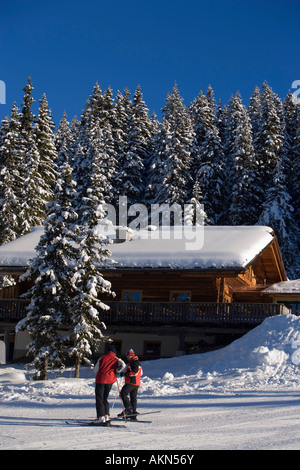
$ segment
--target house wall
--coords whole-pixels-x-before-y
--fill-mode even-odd
[[[0,340],[0,365],[6,364],[6,346],[4,341]]]
[[[109,335],[110,339],[118,346],[118,352],[121,356],[125,356],[128,349],[132,348],[141,359],[146,360],[161,358],[168,358],[178,356],[187,353],[192,353],[194,348],[198,352],[203,352],[217,347],[217,334],[209,335],[201,329],[197,329],[194,334],[187,334],[181,335],[178,331],[178,334],[163,334],[132,332],[124,332],[120,331]],[[95,355],[100,355],[104,353],[107,345],[103,344]]]
[[[123,272],[104,272],[104,277],[111,282],[112,288],[116,295],[115,300],[119,301],[124,300],[124,291],[141,291],[141,300],[145,302],[168,302],[172,300],[171,295],[175,292],[190,292],[190,302],[230,302],[234,301],[238,302],[245,298],[246,300],[246,293],[250,293],[251,302],[265,303],[271,300],[264,296],[260,295],[260,290],[266,287],[265,285],[258,286],[253,268],[249,267],[245,273],[236,273],[228,271],[212,273],[186,272],[173,270],[169,271],[165,270],[160,271],[142,270],[138,270]]]
[[[27,345],[28,345],[30,341],[30,337],[27,331],[23,331],[19,332],[15,334],[14,354],[13,359],[16,360],[20,358],[24,358],[27,352]]]
[[[179,340],[178,336],[162,336],[157,334],[151,333],[137,333],[121,332],[117,332],[117,333],[109,335],[112,341],[120,343],[120,352],[122,356],[125,356],[128,349],[132,348],[140,357],[147,355],[151,356],[151,351],[150,353],[145,350],[146,346],[151,346],[151,342],[159,348],[161,357],[171,357],[175,356],[178,349],[179,344]],[[103,354],[105,350],[105,345],[102,345],[99,350],[99,354]],[[153,353],[153,357],[157,357],[155,353]]]
[[[178,272],[176,271],[169,272],[165,271],[161,272],[141,271],[140,272],[134,271],[135,272],[113,273],[104,273],[105,277],[112,283],[112,288],[116,295],[115,300],[123,300],[124,291],[133,290],[141,291],[142,295],[141,300],[147,302],[158,302],[156,301],[167,302],[171,301],[171,292],[191,292],[190,300],[193,302],[216,302],[219,294],[215,275],[209,275]]]
[[[125,357],[127,350],[131,348],[144,360],[162,357],[167,358],[191,352],[195,349],[198,352],[203,352],[218,347],[218,342],[219,334],[213,333],[212,334],[200,328],[195,330],[194,333],[189,332],[185,334],[180,333],[180,329],[176,332],[171,332],[168,334],[164,331],[155,333],[154,331],[150,332],[140,331],[124,331],[120,328],[118,331],[114,330],[106,331],[109,337],[118,347],[118,355]],[[14,353],[13,359],[16,360],[25,358],[30,338],[27,331],[16,333]],[[103,343],[95,354],[96,358],[106,352],[107,343]],[[232,339],[229,332],[227,338]]]

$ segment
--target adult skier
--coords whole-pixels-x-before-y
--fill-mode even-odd
[[[140,385],[140,380],[142,373],[142,368],[139,361],[138,357],[133,350],[134,349],[129,349],[126,355],[128,363],[124,372],[123,371],[120,375],[125,377],[125,383],[121,391],[121,396],[124,406],[125,410],[125,418],[127,415],[128,419],[136,420],[137,410],[137,397],[138,389]],[[123,416],[124,414],[123,412],[117,416]]]
[[[96,398],[96,404],[97,418],[95,422],[98,422],[108,426],[110,422],[108,397],[111,390],[112,386],[117,380],[116,374],[120,372],[125,366],[125,364],[123,360],[116,357],[116,350],[114,346],[110,345],[106,354],[99,358],[94,369],[96,376],[95,392]]]

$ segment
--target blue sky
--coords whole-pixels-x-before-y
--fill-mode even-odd
[[[261,86],[265,79],[281,98],[285,97],[293,82],[300,79],[299,41],[300,35],[300,0],[294,0],[125,0],[74,0],[70,1],[60,0],[0,0],[0,52],[0,79],[6,83],[6,104],[0,104],[0,119],[9,114],[14,100],[20,107],[23,97],[23,89],[30,74],[34,86],[35,112],[40,98],[45,92],[57,125],[65,110],[70,121],[75,114],[79,116],[97,80],[104,91],[110,84],[115,94],[126,87],[133,93],[139,84],[150,112],[154,110],[159,117],[168,92],[172,90],[175,80],[186,105],[211,83],[217,100],[221,99],[223,104],[228,103],[230,96],[239,90],[246,106],[255,85]]]

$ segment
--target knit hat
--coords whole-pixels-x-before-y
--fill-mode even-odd
[[[132,356],[130,355],[134,356],[135,355],[135,351],[134,353],[133,349],[129,349],[126,354],[128,356]]]
[[[114,352],[112,353],[116,354],[116,349],[113,345],[109,345],[108,348],[108,352]]]

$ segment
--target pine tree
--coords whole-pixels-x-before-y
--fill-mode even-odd
[[[108,86],[103,95],[103,107],[102,112],[100,116],[102,126],[104,126],[108,123],[112,128],[114,121],[114,116],[115,110],[114,105],[113,92],[110,86]]]
[[[48,106],[48,103],[45,94],[43,94],[40,104],[38,115],[34,130],[37,148],[39,155],[39,164],[38,173],[43,183],[43,187],[38,188],[42,194],[45,201],[51,200],[53,193],[53,189],[56,178],[57,151],[55,145],[54,126]]]
[[[105,174],[106,186],[101,188],[104,198],[109,203],[113,197],[113,189],[115,185],[116,161],[116,157],[115,144],[111,124],[114,120],[113,106],[110,87],[103,96],[101,90],[97,82],[94,88],[92,94],[86,102],[85,108],[82,114],[80,123],[76,126],[77,140],[73,158],[74,176],[77,183],[77,191],[79,195],[79,199],[83,197],[90,188],[91,182],[92,166],[97,165],[99,174]],[[81,212],[78,207],[79,217]]]
[[[115,144],[113,134],[113,127],[116,122],[112,90],[109,86],[103,95],[98,83],[94,88],[91,100],[91,109],[92,119],[90,125],[90,136],[93,141],[93,143],[88,144],[93,146],[94,150],[98,152],[100,156],[99,158],[98,169],[99,174],[105,175],[106,185],[100,189],[103,191],[103,196],[106,202],[111,203],[114,196],[114,189],[117,167],[117,157],[115,149]]]
[[[207,215],[201,202],[203,199],[200,186],[196,178],[196,180],[193,185],[191,196],[191,198],[188,205],[185,206],[184,219],[184,225],[196,226],[199,225],[206,225],[210,224],[210,220],[209,220]]]
[[[151,191],[151,183],[150,183],[152,172],[152,167],[154,163],[154,158],[155,152],[157,148],[157,138],[159,134],[161,126],[157,118],[157,115],[153,112],[150,118],[150,133],[151,137],[148,146],[149,151],[148,156],[144,163],[145,166],[144,171],[144,183],[145,191],[144,202],[146,206],[150,206],[151,202],[154,198],[154,196]]]
[[[168,94],[163,112],[163,117],[161,129],[157,139],[157,145],[152,165],[153,169],[155,164],[156,177],[156,181],[153,179],[151,183],[151,191],[155,196],[154,203],[159,204],[166,203],[171,205],[176,203],[182,207],[190,200],[192,183],[190,175],[190,168],[191,158],[194,142],[194,132],[191,119],[181,97],[176,84],[175,85],[171,94]]]
[[[97,81],[93,89],[92,95],[90,99],[91,103],[91,112],[93,117],[99,120],[100,127],[103,128],[108,124],[113,127],[114,119],[114,109],[113,94],[110,85],[103,94],[100,87]]]
[[[216,123],[222,147],[223,147],[224,157],[225,159],[225,152],[224,148],[225,138],[225,132],[227,116],[227,106],[223,107],[222,106],[221,100],[219,100],[216,111]]]
[[[99,123],[99,118],[92,116],[89,123],[88,131],[84,149],[79,142],[77,149],[77,163],[80,163],[80,178],[78,178],[78,185],[77,189],[78,199],[77,209],[79,217],[79,223],[83,225],[84,215],[84,206],[82,202],[87,196],[91,190],[96,180],[99,181],[99,188],[95,187],[93,191],[100,194],[107,203],[111,200],[113,191],[113,177],[115,169],[114,158],[114,147],[109,123],[102,129]]]
[[[255,155],[252,140],[252,129],[248,113],[242,101],[238,91],[228,108],[227,125],[227,132],[230,136],[227,142],[227,159],[228,183],[229,181],[227,196],[229,202],[229,206],[226,219],[227,224],[232,225],[251,225],[257,223],[257,208],[260,204],[255,189]]]
[[[299,178],[300,172],[300,104],[296,104],[295,111],[293,117],[293,125],[295,132],[292,145],[292,163],[291,172],[289,175],[291,181],[290,188],[292,200],[295,211],[294,220],[299,222],[300,218],[300,182]],[[300,240],[299,242],[299,248],[300,246]]]
[[[98,83],[97,81],[94,87],[93,86],[93,90],[92,94],[89,99],[90,102],[91,114],[95,120],[96,117],[98,119],[102,117],[103,108],[104,104],[104,100],[102,92]]]
[[[80,366],[83,361],[88,363],[94,348],[107,339],[102,333],[101,328],[107,328],[101,321],[101,311],[109,308],[98,296],[103,295],[113,294],[111,290],[111,283],[104,279],[100,269],[109,261],[110,253],[104,240],[104,237],[99,230],[98,226],[105,217],[105,203],[102,190],[105,184],[105,176],[97,171],[96,163],[92,168],[90,179],[91,183],[85,195],[82,199],[80,232],[78,238],[78,243],[79,247],[76,257],[76,264],[73,279],[73,287],[75,294],[72,302],[73,308],[72,325],[72,331],[70,336],[73,346],[70,351],[70,355],[74,357],[76,362],[75,377],[79,377]]]
[[[289,189],[291,189],[291,181],[293,162],[294,157],[293,146],[295,138],[296,132],[296,128],[294,118],[296,111],[296,105],[294,101],[293,97],[290,90],[283,102],[283,111],[282,115],[283,125],[283,144],[281,148],[281,158],[283,162],[283,170],[287,178],[287,184],[289,185]]]
[[[20,151],[20,141],[19,137],[20,127],[20,113],[14,102],[11,113],[11,117],[4,120],[1,127],[0,148],[1,161],[0,172],[0,215],[1,219],[0,234],[0,244],[4,244],[17,238],[20,232],[18,215],[19,209],[19,196],[23,184],[22,171],[22,161]]]
[[[112,128],[114,142],[117,161],[116,164],[116,171],[114,195],[114,203],[117,205],[120,196],[126,196],[128,182],[127,165],[127,159],[126,159],[128,147],[129,122],[132,111],[132,103],[130,97],[130,93],[128,89],[125,89],[123,94],[118,90],[115,102],[115,121]]]
[[[266,225],[272,227],[277,237],[284,261],[287,273],[290,278],[298,277],[300,273],[300,266],[299,235],[299,228],[295,223],[293,216],[294,209],[291,203],[291,198],[286,189],[286,182],[283,170],[282,160],[278,160],[274,173],[273,183],[269,188],[267,192],[266,198],[261,215],[257,225]]]
[[[158,195],[162,193],[163,189],[163,185],[165,173],[165,153],[166,143],[168,138],[169,132],[169,126],[168,122],[164,119],[163,125],[159,124],[156,134],[153,139],[153,148],[152,155],[149,161],[149,171],[147,187],[146,192],[148,204],[154,204],[159,203],[160,199]]]
[[[300,200],[299,191],[300,187],[299,182],[299,172],[300,166],[299,166],[300,136],[300,105],[295,102],[291,92],[289,92],[286,97],[283,103],[284,127],[284,139],[281,151],[281,156],[283,163],[283,169],[286,179],[287,187],[292,199],[292,204],[295,210],[295,216],[294,214],[295,221],[299,220],[298,214],[300,214]]]
[[[207,101],[210,107],[213,112],[214,115],[215,113],[215,106],[216,108],[215,101],[214,92],[212,87],[213,86],[209,85],[205,96],[206,96]]]
[[[257,186],[261,188],[261,200],[264,201],[264,195],[272,184],[274,176],[274,172],[280,157],[280,152],[283,140],[282,129],[278,107],[278,98],[267,83],[264,81],[260,95],[260,107],[258,112],[258,116],[255,127],[253,130],[253,143],[255,151],[258,169],[257,174]]]
[[[0,132],[0,166],[2,169],[2,166],[6,164],[6,161],[7,157],[4,145],[7,138],[7,135],[9,131],[10,118],[7,116],[1,121]]]
[[[101,188],[103,192],[103,196],[106,202],[112,203],[114,197],[116,173],[117,171],[117,156],[115,148],[114,135],[114,127],[116,123],[115,109],[112,90],[110,86],[102,93],[99,86],[97,84],[94,89],[92,100],[92,114],[93,118],[92,122],[93,130],[91,131],[91,135],[97,134],[98,144],[97,150],[100,154],[99,163],[99,174],[104,174],[106,181],[105,187]]]
[[[44,232],[36,248],[37,254],[27,272],[23,276],[23,280],[33,280],[35,285],[25,294],[30,300],[27,317],[20,321],[17,327],[17,331],[27,329],[31,337],[28,354],[34,358],[30,365],[36,369],[35,379],[47,379],[47,373],[49,368],[59,367],[63,368],[66,361],[65,347],[67,340],[59,331],[62,327],[67,327],[71,325],[72,291],[72,283],[74,264],[77,252],[75,247],[76,237],[76,222],[77,216],[70,202],[75,199],[74,192],[75,184],[72,178],[71,168],[66,160],[58,169],[59,173],[54,191],[54,199],[47,204],[47,212],[44,224]]]
[[[119,159],[119,169],[118,176],[119,184],[123,191],[122,195],[126,195],[129,206],[130,205],[144,202],[145,186],[145,170],[149,156],[151,137],[151,125],[147,109],[143,99],[140,87],[137,87],[136,91],[133,97],[133,101],[130,115],[127,122],[128,128],[127,142],[124,146],[123,158]]]
[[[77,192],[81,192],[85,191],[87,186],[86,177],[86,171],[87,154],[90,143],[90,135],[93,116],[92,113],[93,108],[92,104],[93,100],[93,95],[86,100],[84,109],[81,115],[80,121],[76,127],[76,142],[74,150],[74,155],[72,164],[73,170],[73,175],[75,180],[77,184]]]
[[[114,199],[114,186],[116,175],[117,161],[114,142],[113,138],[113,134],[110,123],[107,121],[103,128],[99,130],[99,164],[98,173],[103,175],[103,182],[106,181],[102,188],[104,201],[111,204]]]
[[[196,144],[194,148],[192,163],[193,174],[193,180],[198,182],[202,195],[202,202],[209,221],[213,224],[217,224],[220,220],[222,215],[224,202],[223,188],[224,180],[224,155],[222,143],[219,134],[216,115],[214,109],[214,104],[211,87],[209,93],[210,102],[201,91],[197,98],[193,102],[190,108],[195,135]]]
[[[69,162],[72,168],[73,172],[74,172],[75,163],[75,159],[77,143],[79,138],[79,123],[77,119],[77,116],[75,115],[72,120],[70,126],[70,138],[68,138],[68,144]]]
[[[18,216],[20,221],[20,225],[21,235],[29,232],[32,227],[42,225],[45,215],[45,207],[44,192],[40,190],[43,186],[43,179],[39,173],[40,157],[33,130],[34,116],[31,109],[33,103],[32,92],[33,89],[30,76],[28,82],[24,89],[24,95],[21,112],[20,142],[23,161],[23,177],[24,181],[20,195],[20,208]]]
[[[138,86],[134,94],[133,99],[132,115],[131,122],[133,125],[131,132],[131,140],[136,147],[136,151],[142,161],[143,166],[142,179],[142,190],[140,193],[140,201],[144,201],[144,197],[146,182],[148,174],[147,171],[149,167],[149,162],[153,148],[152,146],[153,142],[153,138],[157,131],[157,121],[155,116],[153,113],[150,119],[149,115],[149,111],[144,101],[140,86]]]
[[[62,118],[59,123],[55,136],[55,143],[56,151],[58,156],[57,161],[58,167],[61,162],[68,161],[73,157],[69,152],[69,144],[71,140],[71,134],[70,125],[68,121],[66,112],[64,112]]]
[[[256,139],[259,131],[260,129],[260,118],[261,100],[260,91],[259,87],[255,86],[255,87],[249,101],[248,111],[251,123],[252,130],[253,134],[253,138]]]

